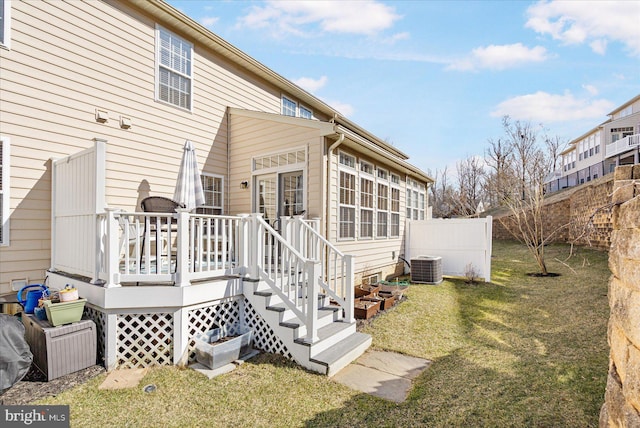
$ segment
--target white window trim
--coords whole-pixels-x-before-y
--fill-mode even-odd
[[[347,152],[343,151],[339,151],[337,157],[338,155],[338,162],[339,168],[343,168],[347,169],[352,173],[358,176],[357,165],[357,157]],[[347,165],[341,162],[340,157],[341,159],[341,156],[349,157],[349,158],[353,159],[353,165]]]
[[[2,28],[0,30],[4,36],[4,42],[0,43],[0,47],[6,48],[7,49],[11,49],[11,0],[5,0],[4,5],[4,19],[2,24]]]
[[[180,110],[192,112],[194,104],[194,72],[195,68],[194,47],[193,43],[190,42],[156,23],[155,36],[155,48],[156,52],[155,65],[155,100],[160,103],[180,109]],[[178,105],[160,99],[159,94],[159,81],[160,77],[159,70],[161,65],[160,62],[160,31],[162,30],[171,34],[175,37],[190,45],[191,52],[190,56],[191,62],[191,73],[189,77],[190,93],[190,104],[188,109]],[[170,71],[175,72],[175,69]]]
[[[390,199],[391,188],[386,180],[381,178],[377,178],[374,185],[375,191],[375,201],[374,236],[377,239],[388,239],[389,237]],[[387,209],[380,209],[379,205],[380,199],[379,185],[385,186],[387,190],[386,193],[386,201]],[[386,213],[386,229],[384,235],[380,235],[378,231],[379,221],[378,213]]]
[[[281,113],[283,116],[292,117],[298,117],[298,103],[291,98],[282,94],[281,97]],[[284,101],[285,99],[290,102],[294,104],[295,106],[294,114],[292,115],[285,115],[284,112]]]
[[[0,194],[0,198],[2,198],[2,224],[0,224],[0,228],[2,228],[2,238],[0,241],[0,246],[8,246],[10,242],[10,224],[9,215],[10,193],[10,179],[11,173],[10,168],[11,150],[10,139],[7,137],[0,136],[0,140],[2,143],[2,163],[3,161],[2,170],[2,193]]]
[[[358,186],[356,198],[357,204],[357,208],[356,210],[358,215],[357,222],[357,240],[371,240],[375,239],[376,209],[376,183],[373,176],[363,171],[359,171],[359,175],[356,176],[356,180],[359,186]],[[362,187],[362,179],[369,181],[372,185],[372,194],[371,192],[372,203],[372,207],[362,207],[362,196],[363,192]],[[366,236],[362,235],[362,211],[366,211],[371,213],[371,236]]]
[[[312,120],[313,118],[313,111],[312,109],[300,104],[298,104],[298,113],[300,118],[304,118],[302,115],[301,110],[305,110],[309,112],[310,113],[310,117],[304,119]]]
[[[338,160],[337,201],[337,224],[336,237],[338,241],[353,241],[358,239],[359,231],[359,212],[358,212],[360,204],[358,199],[360,195],[359,192],[359,176],[355,167],[357,163],[357,158],[354,156],[348,153],[340,151],[338,154]],[[344,172],[353,176],[354,178],[354,203],[353,205],[342,203],[340,195],[342,189],[340,179],[340,172]],[[353,236],[341,237],[341,208],[343,207],[353,209],[354,214],[353,225],[354,230]],[[354,166],[353,167],[340,163],[340,154],[353,158],[354,162]]]
[[[215,178],[219,178],[221,181],[221,206],[219,207],[212,205],[203,205],[202,208],[220,209],[221,211],[221,215],[224,215],[225,195],[225,187],[224,176],[219,174],[207,173],[202,173],[199,175],[203,176]]]

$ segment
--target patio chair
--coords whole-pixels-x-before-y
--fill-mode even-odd
[[[184,204],[179,203],[169,198],[158,196],[151,196],[141,200],[141,207],[144,212],[159,213],[175,213],[178,208],[185,208]],[[168,249],[171,243],[167,242],[163,233],[161,237],[157,236],[162,231],[156,229],[155,222],[150,222],[150,233],[156,235],[155,239],[158,240],[159,238],[163,240],[163,250]],[[176,219],[172,217],[170,224],[167,224],[167,234],[171,228],[171,231],[178,231],[172,227],[175,223]],[[147,223],[145,220],[145,227],[143,232],[142,247],[144,250],[145,246],[145,240],[147,232]],[[156,260],[156,271],[159,271],[160,267],[158,265],[161,259],[161,255],[157,255]],[[142,265],[143,254],[141,252],[139,264]],[[150,265],[146,269],[149,274],[150,272]],[[171,264],[171,260],[169,260],[169,264]]]

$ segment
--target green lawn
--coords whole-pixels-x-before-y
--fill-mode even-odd
[[[431,367],[418,377],[407,401],[399,405],[351,390],[325,377],[308,372],[277,356],[261,355],[228,374],[211,380],[191,370],[168,367],[150,370],[140,385],[155,384],[157,391],[147,395],[141,388],[113,391],[97,390],[105,375],[38,404],[70,404],[72,426],[176,426],[254,426],[277,427],[306,426],[334,427],[365,426],[432,426],[436,427],[481,426],[501,427],[512,426],[576,427],[597,426],[599,411],[604,395],[608,361],[608,347],[606,337],[608,314],[607,291],[607,253],[581,248],[565,265],[554,259],[564,260],[568,254],[568,246],[550,246],[547,250],[549,271],[562,274],[555,278],[538,278],[525,275],[536,269],[525,248],[515,243],[495,242],[494,249],[492,284],[467,285],[462,280],[446,280],[440,285],[412,285],[406,293],[409,299],[378,318],[365,329],[373,338],[373,347],[433,360]]]

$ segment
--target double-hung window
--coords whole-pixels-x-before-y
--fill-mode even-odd
[[[221,215],[223,212],[223,203],[224,199],[223,194],[223,178],[224,177],[210,174],[201,174],[201,178],[205,201],[204,205],[203,205],[197,209],[198,213],[214,215]]]
[[[373,180],[365,177],[360,177],[360,184],[360,238],[373,238],[373,232],[374,186]]]
[[[158,25],[157,30],[157,99],[164,102],[189,110],[192,108],[192,91],[193,69],[192,65],[193,49],[193,45]]]
[[[392,186],[391,191],[391,199],[390,230],[389,232],[391,237],[399,237],[400,233],[400,189]]]
[[[425,185],[412,179],[407,179],[406,196],[406,215],[408,220],[425,220],[426,210],[426,189]]]
[[[354,168],[355,164],[355,159],[354,157],[341,152],[339,156],[339,161],[340,165],[339,176],[339,238],[355,238],[355,227],[356,197],[356,177]]]
[[[10,146],[9,139],[4,137],[0,136],[0,246],[4,246],[9,245],[9,188],[10,170],[9,166],[10,158]]]
[[[377,198],[377,222],[376,237],[387,237],[388,233],[387,226],[388,228],[388,194],[389,188],[387,184],[382,183],[378,183],[377,186],[378,193]]]

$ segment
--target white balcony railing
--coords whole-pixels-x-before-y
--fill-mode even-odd
[[[640,146],[640,134],[636,134],[634,135],[628,136],[614,142],[606,145],[605,153],[605,157],[608,158],[628,151],[639,146]]]

